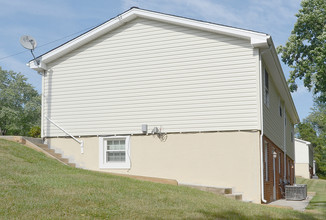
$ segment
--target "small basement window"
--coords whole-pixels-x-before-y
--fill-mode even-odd
[[[100,137],[99,144],[99,150],[100,154],[99,161],[99,167],[102,168],[130,169],[130,152],[129,141],[130,137],[128,136],[115,136],[113,137]]]

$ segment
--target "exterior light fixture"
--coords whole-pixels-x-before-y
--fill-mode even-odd
[[[274,159],[277,158],[277,155],[276,151],[273,151],[273,157]]]

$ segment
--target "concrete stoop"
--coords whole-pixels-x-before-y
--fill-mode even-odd
[[[71,166],[72,167],[76,167],[76,164],[75,163],[71,163],[70,164],[69,159],[65,158],[62,157],[62,154],[56,153],[54,149],[50,149],[48,146],[48,145],[40,143],[35,143],[36,145],[45,151],[53,156],[67,165]]]
[[[213,193],[218,195],[222,195],[228,198],[234,199],[235,200],[242,201],[242,194],[237,193],[233,193],[232,188],[226,188],[214,187],[208,186],[196,185],[180,184],[178,185],[186,186],[192,188],[198,189],[199,190]]]
[[[4,139],[16,142],[22,144],[39,152],[41,152],[50,157],[57,160],[62,163],[69,166],[74,167],[76,167],[77,166],[73,163],[69,163],[69,161],[67,158],[63,158],[61,154],[55,153],[55,151],[54,150],[49,148],[48,145],[44,144],[41,143],[43,142],[39,139],[35,138],[31,138],[19,136],[0,136],[1,139]]]

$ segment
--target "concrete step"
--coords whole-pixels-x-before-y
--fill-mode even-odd
[[[60,158],[60,160],[67,164],[69,163],[69,159],[65,158]]]
[[[59,159],[63,157],[62,156],[60,153],[55,153],[55,150],[54,149],[46,148],[42,148],[42,149],[55,157]]]
[[[210,192],[216,194],[225,196],[225,197],[240,201],[242,201],[242,194],[234,193],[232,192],[232,188],[226,188],[216,187],[206,186],[198,185],[182,184],[178,184],[181,185],[197,189],[203,191]]]
[[[232,194],[232,188],[226,188],[214,187],[206,186],[196,185],[180,184],[181,185],[197,189],[203,191],[209,192],[220,195]]]
[[[50,149],[47,144],[40,143],[37,141],[38,142],[33,142],[33,138],[32,140],[29,140],[39,147],[56,158],[61,161],[67,165],[71,166],[72,167],[76,167],[76,164],[74,163],[69,163],[69,159],[65,158],[62,157],[62,154],[58,153],[56,153],[54,149]]]
[[[235,200],[242,201],[242,194],[225,194],[224,196],[228,198],[234,199]]]
[[[43,149],[49,149],[48,145],[47,144],[37,143],[36,145],[42,148]]]
[[[70,167],[76,168],[76,164],[74,163],[67,163],[67,165],[72,166]]]
[[[34,138],[18,136],[1,136],[0,138],[16,142],[20,143],[30,148],[39,152],[41,152],[48,156],[61,162],[66,165],[73,167],[76,167],[76,164],[73,163],[69,163],[69,159],[66,158],[62,158],[62,155],[58,153],[55,153],[55,150],[48,147],[48,145],[41,143],[42,139],[38,138]]]

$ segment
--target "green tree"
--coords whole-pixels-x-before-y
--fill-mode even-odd
[[[0,130],[2,134],[19,135],[27,135],[30,128],[36,125],[40,125],[41,105],[41,97],[31,84],[27,83],[26,80],[27,80],[22,74],[4,70],[0,66]]]
[[[304,119],[302,123],[298,124],[297,129],[298,133],[298,137],[304,140],[311,142],[314,150],[314,158],[316,161],[317,167],[316,171],[318,175],[322,177],[326,177],[326,104],[316,101],[311,113],[308,117]]]
[[[289,80],[288,80],[290,89],[292,92],[297,90],[296,78],[297,79],[303,80],[305,88],[306,87],[310,90],[312,89],[315,95],[318,97],[319,101],[326,102],[326,0],[302,0],[301,5],[302,7],[296,15],[297,20],[285,46],[279,46],[278,51],[281,55],[282,61],[292,69]]]

